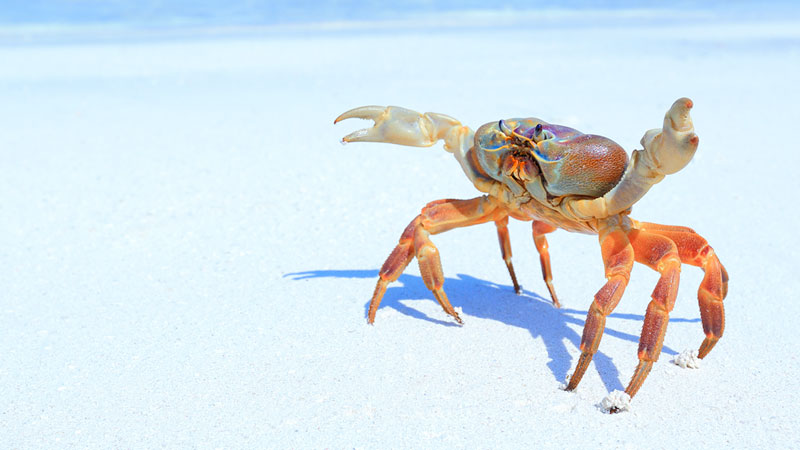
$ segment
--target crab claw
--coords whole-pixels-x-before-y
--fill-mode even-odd
[[[377,127],[379,123],[383,121],[383,117],[386,107],[371,105],[369,106],[364,106],[352,109],[340,115],[335,119],[334,124],[336,124],[343,120],[354,118],[369,120],[373,120]],[[376,141],[369,137],[375,137],[376,133],[373,128],[369,129],[364,129],[358,130],[342,138],[342,143],[358,141]]]
[[[380,115],[384,113],[387,108],[385,107],[373,105],[365,106],[354,108],[343,113],[335,119],[334,124],[346,119],[353,118],[376,120]]]
[[[689,99],[684,97],[675,101],[665,116],[663,128],[650,130],[645,133],[641,140],[649,166],[663,175],[673,174],[686,166],[693,157],[698,147],[699,139],[695,132],[689,112],[694,103]]]
[[[334,124],[346,119],[353,118],[367,119],[375,122],[374,127],[358,130],[344,137],[342,142],[376,142],[391,143],[410,146],[425,147],[434,145],[437,140],[444,138],[444,134],[454,126],[460,126],[459,122],[451,117],[440,114],[432,113],[421,114],[415,111],[400,107],[392,106],[385,107],[372,105],[360,107],[347,111],[335,119]]]

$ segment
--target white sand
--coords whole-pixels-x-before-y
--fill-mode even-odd
[[[626,392],[618,390],[614,390],[605,397],[601,402],[601,406],[604,411],[609,412],[613,411],[618,413],[630,410],[631,406],[631,397]]]
[[[328,33],[74,45],[0,46],[0,343],[0,447],[8,448],[96,447],[451,448],[639,448],[667,446],[678,433],[685,447],[798,447],[799,387],[797,350],[798,284],[798,151],[800,22],[790,16],[780,22],[670,23],[647,27],[548,28]],[[576,393],[558,389],[576,359],[585,312],[604,277],[596,237],[558,232],[549,237],[555,282],[564,309],[551,308],[527,224],[511,223],[514,262],[526,295],[514,295],[490,224],[435,236],[443,260],[447,292],[466,324],[455,327],[423,285],[415,264],[388,290],[373,327],[365,324],[365,310],[380,266],[409,220],[430,200],[477,196],[453,158],[442,150],[363,144],[340,146],[339,138],[365,123],[331,124],[338,113],[363,104],[390,104],[450,114],[473,126],[506,117],[534,116],[610,137],[632,151],[645,130],[659,126],[667,107],[681,95],[691,97],[700,147],[692,164],[661,182],[633,209],[635,219],[691,226],[710,240],[731,275],[726,333],[698,371],[686,371],[668,362],[682,348],[699,346],[703,337],[695,294],[702,272],[687,266],[660,359],[625,414],[607,415],[596,405],[611,391],[624,389],[635,367],[638,334],[657,274],[637,265],[626,295],[609,321],[599,352]]]
[[[701,360],[698,356],[699,354],[698,350],[690,349],[685,349],[680,353],[673,358],[672,362],[677,365],[683,368],[698,369],[701,367]]]

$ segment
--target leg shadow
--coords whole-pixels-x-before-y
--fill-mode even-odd
[[[523,289],[522,295],[516,295],[511,286],[502,285],[459,273],[456,278],[446,278],[445,285],[453,307],[460,307],[466,315],[499,321],[508,325],[525,329],[535,338],[541,338],[547,350],[549,359],[547,365],[558,382],[564,381],[572,365],[572,360],[566,345],[568,341],[575,349],[580,346],[581,336],[568,325],[584,326],[588,311],[565,308],[557,309],[553,307],[551,301],[534,292]],[[413,298],[433,298],[420,276],[402,274],[397,281],[389,286],[381,303],[381,308],[390,307],[408,316],[445,326],[458,326],[455,322],[435,319],[419,311],[403,304],[402,300]],[[378,279],[378,270],[319,270],[290,273],[283,276],[295,280],[300,280],[316,278],[365,278]],[[594,365],[608,391],[625,389],[619,378],[619,372],[612,359],[599,350],[593,358]],[[639,336],[619,331],[607,326],[604,335],[639,344]],[[612,313],[609,317],[626,320],[644,321],[643,315]],[[699,322],[701,319],[670,318],[670,322]],[[678,353],[665,345],[661,351],[672,356]],[[367,300],[364,316],[366,319],[369,305]]]

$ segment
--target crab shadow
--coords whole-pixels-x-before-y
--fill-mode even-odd
[[[511,286],[498,284],[459,273],[455,278],[447,277],[445,281],[446,291],[453,306],[461,309],[467,317],[477,317],[494,320],[529,331],[532,337],[542,339],[549,356],[548,366],[557,382],[564,382],[572,365],[572,358],[567,348],[567,342],[575,348],[580,346],[581,336],[569,325],[575,325],[582,330],[587,311],[568,308],[554,308],[549,298],[545,298],[534,292],[523,289],[522,295],[516,295]],[[390,308],[414,318],[449,327],[459,327],[454,321],[436,319],[402,303],[403,300],[429,298],[435,302],[420,276],[403,274],[396,282],[389,285],[379,308]],[[290,273],[283,276],[296,280],[331,277],[336,278],[365,278],[378,279],[378,270],[319,270]],[[594,366],[608,391],[624,389],[619,376],[619,371],[611,358],[599,350],[593,358]],[[618,338],[638,344],[640,336],[615,330],[607,325],[604,334],[605,338]],[[643,321],[644,315],[613,313],[607,317],[617,319]],[[670,322],[699,322],[701,319],[670,318]],[[664,345],[662,353],[676,356],[676,351]],[[369,305],[366,301],[364,317],[366,318]]]

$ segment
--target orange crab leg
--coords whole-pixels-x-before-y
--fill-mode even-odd
[[[681,262],[676,244],[667,237],[641,230],[634,229],[629,232],[628,236],[634,249],[636,262],[643,264],[659,272],[661,276],[652,294],[652,299],[648,306],[645,316],[638,351],[638,357],[640,361],[625,392],[632,397],[636,394],[649,373],[653,364],[658,358],[661,352],[669,318],[669,313],[673,309],[679,286]]]
[[[604,331],[606,318],[618,304],[628,283],[634,260],[634,251],[628,238],[623,230],[615,229],[605,234],[600,236],[601,251],[605,266],[605,273],[608,281],[597,293],[587,315],[580,347],[582,352],[575,370],[571,376],[566,390],[570,391],[576,388],[583,376],[597,350]]]
[[[519,295],[521,292],[521,288],[517,280],[511,259],[512,257],[509,234],[507,226],[508,222],[508,216],[506,216],[501,219],[495,221],[496,226],[503,259],[507,267],[513,283],[515,292]]]
[[[429,238],[430,234],[437,234],[455,228],[468,226],[498,220],[508,216],[506,210],[490,197],[484,196],[468,200],[440,200],[429,203],[422,210],[421,214],[413,219],[401,236],[399,242],[382,266],[377,284],[369,306],[368,323],[374,323],[376,311],[389,283],[397,280],[415,255],[419,263],[420,272],[425,285],[430,289],[445,312],[453,317],[459,323],[463,323],[449,301],[443,289],[444,278],[438,250]]]
[[[540,256],[540,261],[542,270],[543,278],[549,290],[553,304],[556,308],[560,308],[560,303],[556,295],[552,281],[552,273],[551,269],[548,243],[544,235],[558,229],[556,227],[544,222],[534,220],[532,224],[532,232],[535,245]]]
[[[389,283],[396,281],[411,261],[414,255],[413,237],[415,229],[419,226],[420,220],[420,216],[416,216],[406,228],[402,234],[397,245],[386,260],[381,268],[378,281],[371,300],[368,313],[368,323],[374,323],[376,312],[383,297]]]
[[[728,274],[716,255],[705,239],[689,228],[663,225],[650,223],[638,223],[640,228],[666,237],[675,242],[682,262],[702,268],[705,274],[698,290],[698,298],[703,326],[706,337],[699,349],[699,357],[704,358],[710,351],[723,334],[725,322],[723,301],[727,294],[728,286]]]

